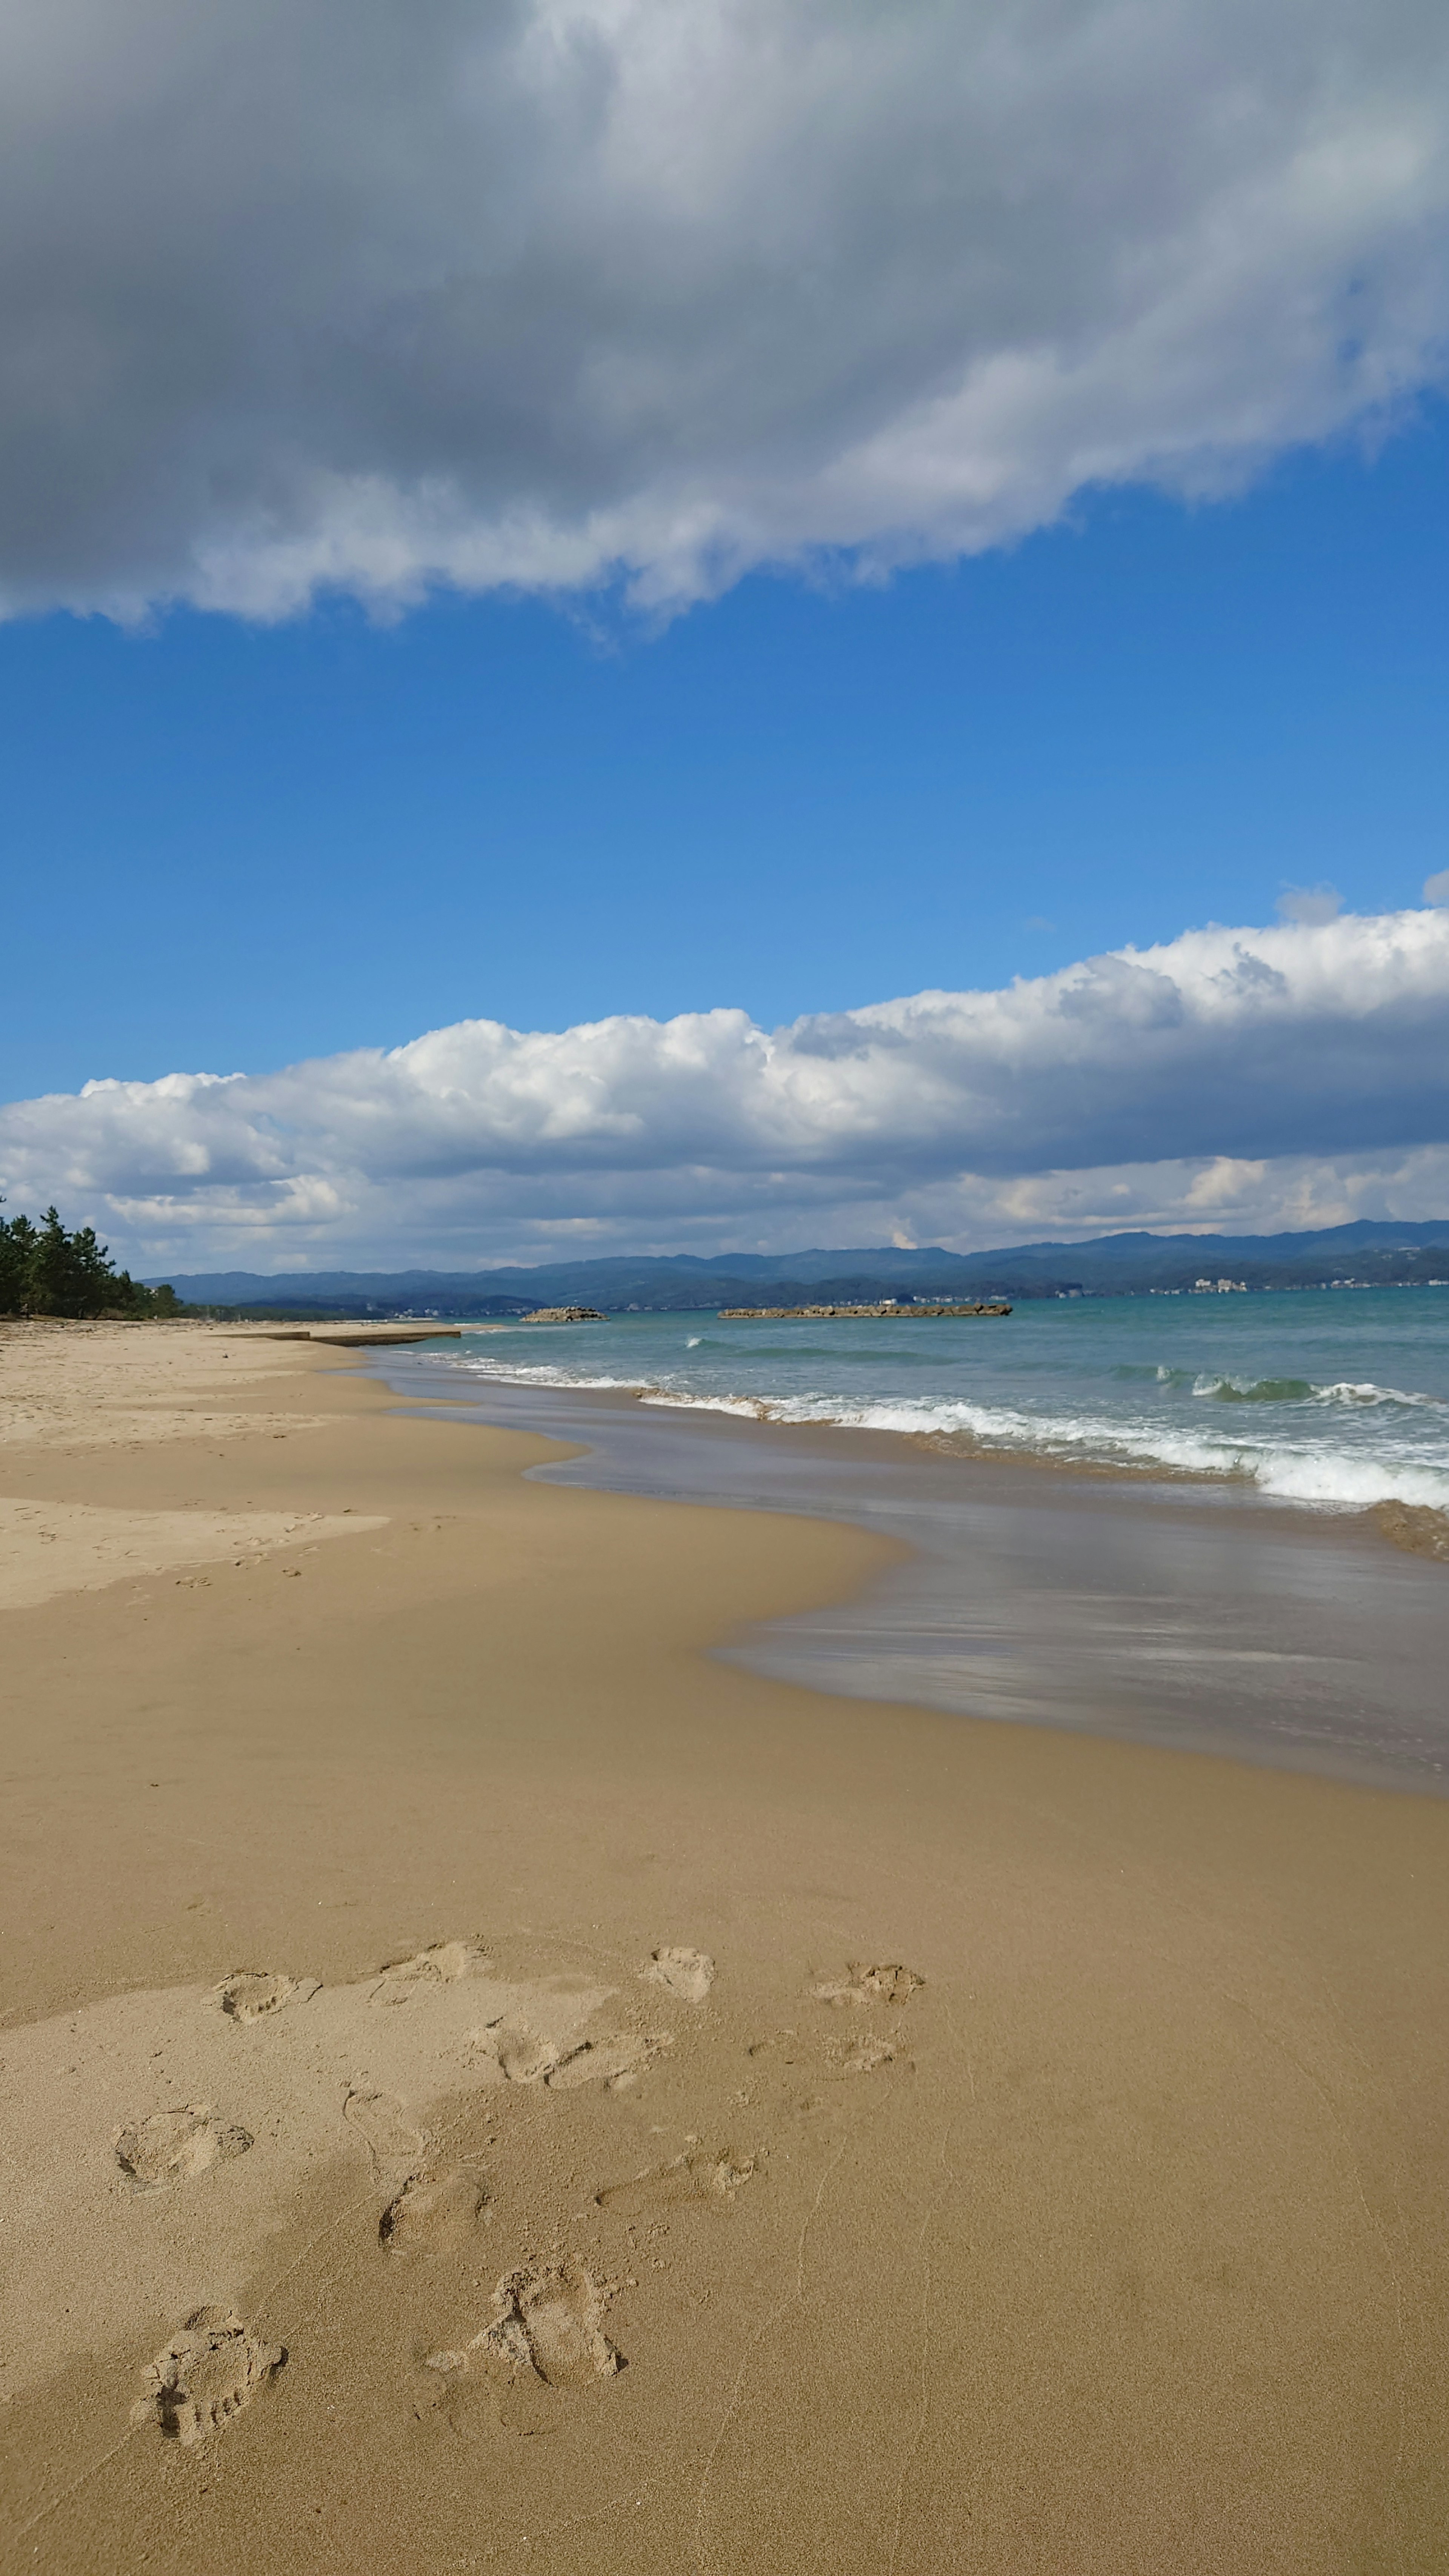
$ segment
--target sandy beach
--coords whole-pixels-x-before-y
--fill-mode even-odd
[[[0,2122],[6,2221],[0,2371],[1,2566],[66,2571],[641,2570],[641,2576],[1168,2576],[1431,2576],[1448,2548],[1449,1803],[1151,1747],[822,1694],[708,1656],[742,1626],[853,1598],[892,1551],[849,1526],[524,1482],[542,1441],[408,1412],[346,1354],[217,1326],[0,1327],[0,1651],[5,1671]]]

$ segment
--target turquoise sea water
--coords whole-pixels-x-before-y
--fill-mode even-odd
[[[443,1379],[437,1392],[465,1393],[455,1380],[633,1390],[645,1403],[796,1422],[830,1422],[921,1435],[974,1454],[994,1452],[1234,1480],[1268,1497],[1343,1509],[1392,1499],[1449,1511],[1449,1289],[1377,1289],[1021,1302],[1008,1319],[727,1323],[709,1315],[633,1315],[584,1326],[522,1326],[467,1334],[427,1355]]]

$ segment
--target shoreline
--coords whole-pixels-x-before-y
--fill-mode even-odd
[[[977,2565],[997,2576],[1369,2576],[1436,2566],[1449,2497],[1441,2434],[1449,2383],[1440,2165],[1449,2087],[1449,1816],[1445,1804],[1179,1751],[827,1694],[737,1668],[715,1651],[739,1624],[849,1608],[902,1551],[842,1522],[585,1490],[539,1438],[405,1415],[373,1372],[217,1327],[207,1342],[131,1343],[153,1375],[128,1394],[115,1340],[60,1447],[61,1395],[26,1398],[49,1444],[0,1448],[0,1490],[27,1511],[263,1520],[281,1533],[0,1613],[8,1676],[0,2105],[20,2272],[6,2323],[0,2476],[15,2537],[0,2565],[175,2571],[245,2558],[279,2576],[371,2563],[537,2571],[912,2576]],[[232,2420],[193,2445],[163,2438],[144,2370],[202,2305],[236,2312],[260,2358]],[[112,2138],[185,2104],[251,2145],[147,2190],[126,2181]],[[224,2012],[217,1988],[239,1969],[323,1982],[250,2025]],[[658,1949],[706,1953],[714,1976],[699,2000],[658,1976]]]
[[[1205,1479],[1135,1477],[1037,1458],[977,1457],[907,1434],[834,1423],[790,1424],[683,1406],[642,1407],[624,1390],[568,1389],[494,1380],[464,1392],[422,1361],[375,1358],[364,1369],[415,1409],[470,1425],[491,1423],[563,1443],[566,1455],[528,1470],[535,1481],[703,1505],[817,1515],[903,1548],[854,1601],[747,1626],[719,1650],[744,1669],[821,1690],[996,1722],[1065,1728],[1283,1767],[1411,1793],[1449,1793],[1449,1733],[1439,1673],[1446,1600],[1443,1573],[1429,1550],[1391,1545],[1376,1514],[1320,1511]]]
[[[986,1353],[957,1338],[939,1352],[927,1391],[897,1336],[873,1334],[863,1378],[855,1370],[860,1348],[805,1331],[797,1349],[785,1332],[767,1341],[763,1367],[753,1337],[731,1332],[728,1318],[624,1316],[612,1341],[613,1367],[589,1378],[577,1334],[554,1365],[513,1326],[507,1360],[490,1351],[454,1354],[453,1370],[571,1393],[615,1393],[653,1406],[803,1427],[808,1423],[895,1432],[963,1457],[1040,1464],[1059,1472],[1209,1486],[1327,1515],[1376,1514],[1382,1535],[1411,1552],[1449,1560],[1449,1484],[1442,1447],[1426,1434],[1449,1402],[1445,1352],[1437,1343],[1419,1355],[1439,1393],[1415,1392],[1414,1357],[1380,1334],[1372,1346],[1328,1332],[1309,1298],[1297,1352],[1218,1331],[1154,1345],[1158,1366],[1142,1367],[1140,1342],[1091,1346],[1083,1376],[1074,1307],[1034,1325],[1009,1348],[1029,1363],[1024,1372],[993,1343],[984,1374],[962,1364]],[[1118,1403],[1107,1382],[1139,1381],[1143,1401]],[[1393,1438],[1359,1440],[1381,1422],[1394,1425]],[[1165,1414],[1144,1391],[1148,1379],[1164,1390]],[[701,1331],[685,1338],[681,1327],[694,1319]]]

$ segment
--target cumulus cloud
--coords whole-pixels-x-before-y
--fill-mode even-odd
[[[1429,876],[1424,882],[1423,891],[1424,899],[1427,904],[1435,906],[1449,905],[1449,868]]]
[[[979,548],[1049,521],[1085,486],[1144,481],[1187,495],[1229,490],[1284,447],[1387,412],[1442,375],[1449,324],[1449,17],[1430,0],[1328,0],[1275,11],[1244,0],[552,0],[249,0],[241,11],[160,0],[11,0],[0,29],[0,607],[99,606],[127,615],[170,597],[271,618],[332,587],[398,606],[436,582],[564,589],[620,577],[644,603],[673,604],[716,589],[750,566],[845,548],[859,570]]]
[[[1250,929],[1207,927],[1151,949],[1128,948],[992,992],[929,992],[764,1031],[730,1008],[658,1022],[629,1016],[544,1034],[469,1020],[388,1051],[362,1050],[262,1075],[173,1074],[154,1084],[110,1080],[0,1110],[0,1186],[21,1205],[56,1198],[150,1261],[245,1248],[252,1266],[291,1266],[300,1260],[540,1257],[555,1246],[783,1244],[836,1229],[836,1239],[1000,1240],[1000,1229],[1095,1231],[1114,1224],[1272,1222],[1321,1222],[1328,1203],[1367,1213],[1439,1213],[1449,1179],[1449,912],[1425,910]]]

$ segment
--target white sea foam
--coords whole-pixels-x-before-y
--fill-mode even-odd
[[[777,1406],[763,1398],[703,1395],[655,1387],[641,1396],[641,1403],[651,1407],[719,1413],[761,1420],[781,1418]]]
[[[1215,1438],[1159,1424],[1116,1422],[1092,1415],[1035,1417],[1017,1409],[971,1405],[958,1400],[905,1399],[852,1404],[824,1394],[777,1398],[683,1393],[659,1388],[642,1397],[646,1405],[740,1416],[779,1423],[818,1423],[959,1442],[974,1449],[1108,1465],[1124,1463],[1181,1474],[1245,1480],[1275,1498],[1360,1510],[1380,1501],[1397,1500],[1449,1512],[1449,1470],[1408,1458],[1387,1460],[1345,1451]]]
[[[1442,1398],[1430,1394],[1380,1386],[1370,1382],[1357,1383],[1344,1381],[1314,1389],[1315,1401],[1365,1406],[1392,1405],[1442,1412],[1449,1410]]]
[[[639,1393],[648,1380],[571,1371],[558,1365],[528,1365],[521,1361],[463,1359],[440,1356],[436,1365],[490,1381],[508,1384],[531,1384],[550,1388]]]
[[[1378,1503],[1392,1501],[1449,1513],[1449,1473],[1437,1468],[1326,1451],[1265,1457],[1253,1470],[1262,1489],[1280,1499],[1364,1509]]]

